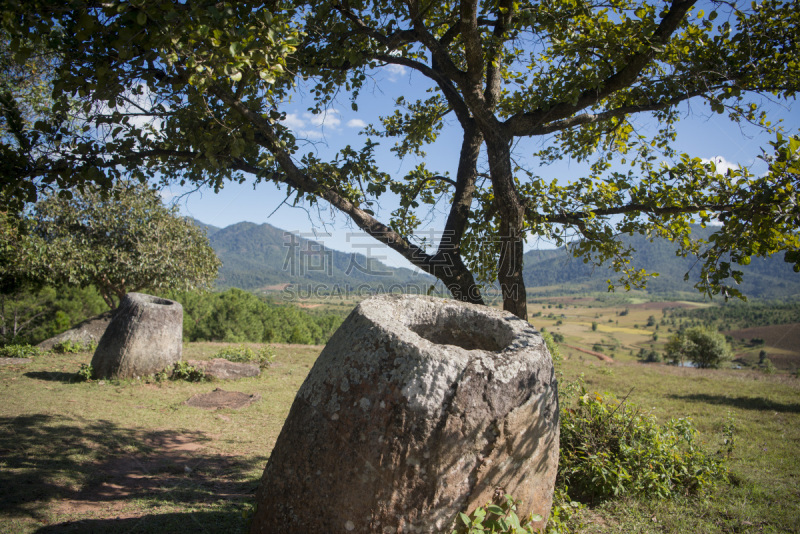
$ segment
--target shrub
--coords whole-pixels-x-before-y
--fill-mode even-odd
[[[242,344],[235,347],[227,347],[221,350],[214,355],[215,358],[223,358],[231,362],[244,363],[258,363],[259,367],[264,368],[268,367],[274,362],[275,356],[274,350],[271,346],[267,345],[262,346],[256,351]]]
[[[589,393],[581,386],[575,407],[562,409],[561,426],[561,452],[557,485],[568,489],[572,498],[591,503],[625,495],[638,495],[667,498],[699,491],[711,487],[727,476],[724,458],[707,453],[699,446],[696,429],[688,418],[673,419],[661,426],[653,416],[641,412],[636,407],[596,393]]]
[[[648,363],[658,363],[662,362],[662,357],[660,353],[654,350],[647,351],[644,349],[640,349],[637,355],[638,359],[643,362]]]
[[[80,367],[76,374],[76,380],[80,382],[91,381],[94,377],[94,372],[92,366],[84,363]]]
[[[182,360],[175,363],[172,370],[171,379],[174,380],[183,380],[191,382],[200,382],[208,380],[208,378],[203,371],[203,370],[190,365],[185,361]]]
[[[498,504],[487,503],[485,507],[479,507],[469,515],[460,512],[455,531],[454,529],[452,534],[515,533],[529,533],[533,534],[532,521],[541,521],[542,517],[538,515],[533,515],[527,518],[519,519],[516,513],[516,508],[520,501],[515,501],[512,496],[505,494],[502,499],[497,499]]]
[[[69,339],[55,344],[51,350],[53,352],[59,354],[71,353],[90,352],[94,351],[97,347],[97,343],[92,341],[85,343],[78,341]]]
[[[15,358],[31,358],[40,354],[40,350],[36,347],[26,344],[22,344],[20,345],[7,345],[3,347],[0,347],[0,357]]]
[[[759,365],[763,373],[770,374],[774,374],[777,370],[773,363],[768,358],[764,358],[763,362]]]

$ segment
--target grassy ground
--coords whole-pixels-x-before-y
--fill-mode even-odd
[[[28,365],[0,367],[0,532],[242,532],[255,488],[296,392],[319,352],[321,347],[278,346],[276,364],[258,378],[222,383],[166,382],[162,384],[102,381],[74,383],[74,373],[92,358],[90,354],[40,356]],[[262,400],[240,411],[230,410],[205,411],[183,404],[193,394],[209,392],[215,388],[261,394]],[[211,343],[189,344],[183,354],[186,359],[205,359],[224,345]]]
[[[0,366],[0,532],[242,532],[258,480],[296,392],[320,351],[320,347],[276,346],[276,364],[257,378],[221,383],[74,382],[74,373],[92,358],[90,354],[40,356],[27,365]],[[731,419],[736,423],[736,447],[731,464],[733,482],[711,495],[676,501],[617,500],[592,506],[578,513],[578,532],[800,532],[800,380],[787,374],[766,375],[753,371],[699,370],[640,364],[628,355],[628,347],[647,342],[654,329],[644,332],[649,314],[660,318],[659,310],[631,308],[626,316],[617,315],[623,308],[564,307],[543,308],[548,313],[562,310],[569,320],[560,325],[566,338],[587,346],[613,336],[620,342],[615,363],[602,363],[588,355],[571,354],[564,364],[565,380],[583,375],[590,391],[609,392],[651,411],[660,419],[691,416],[711,451],[720,448],[722,424]],[[204,411],[183,404],[190,396],[217,388],[261,394],[263,400],[241,410]],[[207,359],[225,345],[196,342],[185,347],[185,359]],[[536,317],[533,322],[554,329],[557,321]],[[601,325],[625,330],[607,331]]]

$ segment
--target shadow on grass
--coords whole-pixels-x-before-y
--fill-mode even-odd
[[[732,397],[721,395],[698,394],[680,395],[673,394],[668,396],[673,399],[701,402],[717,405],[723,405],[750,410],[769,411],[785,413],[800,413],[800,404],[794,403],[781,403],[769,400],[762,397]]]
[[[240,531],[243,527],[242,511],[249,506],[258,483],[257,475],[266,463],[266,457],[238,458],[204,450],[204,445],[209,439],[203,432],[166,430],[150,431],[120,427],[113,422],[38,414],[15,417],[0,417],[0,516],[26,518],[43,523],[62,521],[38,532],[176,532],[189,531],[221,532]],[[173,513],[172,506],[179,510],[200,509],[197,513]],[[203,521],[203,528],[198,528],[196,520]],[[159,528],[167,523],[176,527]],[[160,515],[153,507],[162,508]],[[78,520],[88,516],[92,520]]]
[[[39,380],[67,383],[72,383],[78,381],[76,373],[72,373],[52,371],[37,371],[35,372],[31,372],[23,373],[26,377]]]
[[[128,534],[151,533],[183,533],[190,532],[213,533],[243,532],[246,524],[240,511],[228,512],[203,512],[169,513],[122,519],[90,519],[65,522],[43,527],[35,531],[36,534],[111,534],[124,533]]]

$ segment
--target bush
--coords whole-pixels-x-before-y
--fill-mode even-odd
[[[93,380],[94,376],[93,366],[83,363],[85,364],[81,364],[80,368],[76,374],[76,381],[80,382],[89,381]]]
[[[173,380],[183,380],[191,382],[200,382],[208,380],[208,378],[203,371],[203,370],[190,365],[185,361],[182,360],[175,363],[170,378]]]
[[[274,349],[268,345],[264,345],[256,351],[242,344],[235,347],[226,347],[214,355],[215,358],[222,358],[232,362],[243,363],[257,363],[261,369],[268,367],[273,363],[275,356]]]
[[[479,507],[469,515],[460,512],[455,531],[454,529],[452,534],[515,533],[528,533],[533,534],[533,530],[529,523],[533,521],[541,521],[542,517],[537,515],[520,520],[516,514],[516,508],[520,501],[515,501],[512,496],[506,494],[502,499],[498,499],[498,504],[487,503],[485,507]]]
[[[36,347],[26,344],[22,344],[20,345],[7,345],[3,347],[0,347],[0,357],[15,358],[31,358],[40,354],[40,350]]]
[[[710,454],[703,450],[697,440],[697,432],[689,418],[674,419],[662,425],[652,416],[641,412],[636,407],[596,393],[588,393],[582,385],[578,391],[577,406],[563,409],[561,420],[561,452],[557,486],[568,488],[571,497],[582,502],[591,503],[626,495],[638,495],[667,498],[683,495],[713,487],[717,481],[726,479],[727,473],[724,457]]]
[[[647,351],[644,349],[640,349],[638,355],[637,353],[637,358],[641,361],[645,363],[658,363],[662,362],[662,357],[660,353],[654,350]]]
[[[97,342],[89,342],[85,343],[73,340],[66,340],[55,344],[51,350],[54,353],[61,354],[70,353],[91,352],[95,350],[97,346]]]
[[[777,370],[773,363],[768,358],[764,358],[763,363],[759,364],[761,369],[765,374],[774,374]]]

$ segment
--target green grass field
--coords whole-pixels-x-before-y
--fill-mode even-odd
[[[261,473],[297,391],[322,347],[276,345],[276,363],[257,378],[221,383],[74,381],[75,372],[92,358],[90,353],[40,356],[27,365],[0,366],[0,533],[100,532],[243,532]],[[575,519],[576,532],[737,532],[800,532],[800,379],[786,373],[767,375],[756,371],[702,370],[638,363],[628,352],[651,342],[654,328],[645,328],[648,316],[662,317],[659,309],[629,306],[627,315],[619,316],[626,306],[599,307],[563,303],[564,308],[532,303],[532,323],[564,334],[567,342],[589,347],[596,343],[616,344],[614,363],[604,363],[591,356],[567,350],[563,368],[565,381],[583,375],[589,390],[614,394],[663,419],[691,416],[710,451],[720,449],[724,422],[735,421],[736,447],[730,464],[732,480],[710,495],[686,497],[675,501],[620,499],[582,509]],[[190,396],[217,388],[261,394],[262,400],[242,410],[205,411],[183,404]],[[208,359],[225,344],[193,343],[185,346],[184,359]],[[544,315],[564,315],[561,326]]]

